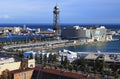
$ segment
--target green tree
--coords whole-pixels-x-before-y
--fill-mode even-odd
[[[51,62],[57,62],[58,60],[57,59],[57,55],[55,54],[53,54],[53,61]]]
[[[47,61],[47,54],[44,54],[43,59],[44,63],[48,62]]]
[[[91,72],[92,70],[92,69],[89,65],[86,69],[87,72]]]
[[[119,75],[119,73],[117,69],[114,73],[114,78],[117,79],[118,79]]]
[[[79,66],[75,65],[73,67],[76,72],[79,70]]]
[[[112,72],[110,71],[112,70],[107,70],[106,73],[108,77],[110,76]]]
[[[61,65],[63,65],[64,61],[63,59],[64,57],[62,54],[61,59]]]
[[[73,70],[73,66],[70,64],[69,66],[68,64],[68,68],[71,72]]]
[[[29,57],[29,59],[33,59],[33,54],[31,53]]]
[[[24,57],[22,52],[19,52],[19,57],[22,58]]]
[[[66,69],[70,63],[70,62],[67,57],[65,57],[63,63],[63,65]]]
[[[40,63],[42,63],[43,59],[42,52],[39,56]]]
[[[94,68],[96,70],[100,72],[100,71],[105,69],[107,66],[106,62],[103,60],[96,59],[95,61]]]
[[[51,63],[53,59],[53,56],[50,52],[48,59],[48,63]]]

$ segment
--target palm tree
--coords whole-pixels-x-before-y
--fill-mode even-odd
[[[62,66],[64,61],[63,58],[63,54],[61,57],[61,64]]]
[[[63,65],[66,69],[70,63],[70,62],[67,57],[65,57],[63,63]]]

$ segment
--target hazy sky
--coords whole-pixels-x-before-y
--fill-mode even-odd
[[[120,23],[120,0],[0,0],[0,23],[53,23],[53,8],[56,4],[59,6],[60,10],[60,23]]]

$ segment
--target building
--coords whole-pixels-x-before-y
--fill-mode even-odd
[[[90,34],[87,34],[87,36],[86,36],[86,28],[80,27],[79,26],[73,26],[73,27],[65,27],[62,29],[61,35],[63,39],[79,39],[80,38],[82,39],[82,38],[90,38]],[[88,30],[87,30],[88,31]],[[89,36],[88,36],[89,35]]]
[[[34,69],[32,68],[26,68],[24,69],[19,69],[11,71],[12,79],[31,79],[32,77],[32,76]]]
[[[98,77],[94,77],[90,75],[88,75],[80,74],[76,72],[72,72],[65,70],[60,69],[48,68],[44,68],[36,67],[33,73],[32,79],[100,79]],[[46,77],[46,75],[47,75],[47,76]]]
[[[22,70],[20,69],[12,71],[11,70],[12,78],[13,79],[101,79],[96,76],[92,76],[87,74],[85,74],[74,72],[69,72],[71,71],[57,69],[51,68],[46,68],[37,67],[33,68],[27,68]]]
[[[29,58],[30,58],[31,55],[33,59],[34,57],[35,59],[36,52],[32,51],[28,51],[23,53],[24,57]]]
[[[16,70],[21,68],[21,65],[23,65],[23,62],[21,61],[16,61],[12,58],[2,58],[0,61],[0,75],[2,75],[2,72],[7,69],[7,70],[11,71]],[[35,60],[33,59],[29,59],[31,60],[26,60],[25,64],[27,64],[27,67],[30,68],[35,67]]]
[[[19,34],[21,30],[21,28],[19,27],[13,27],[13,33],[15,34]]]
[[[61,50],[63,51],[59,51],[60,55],[59,60],[60,62],[61,60],[62,55],[64,59],[66,56],[67,58],[70,62],[73,62],[76,58],[77,60],[77,53],[75,52],[70,51],[65,49]]]
[[[92,27],[90,28],[91,32],[91,36],[94,41],[97,41],[106,40],[107,34],[107,29],[103,26],[99,27]]]
[[[99,27],[91,27],[89,28],[77,26],[72,26],[74,27],[65,27],[62,29],[61,36],[63,39],[78,39],[85,42],[90,41],[103,41],[107,39],[107,38],[110,39],[111,39],[113,38],[109,38],[108,37],[107,33],[107,29],[103,26]]]

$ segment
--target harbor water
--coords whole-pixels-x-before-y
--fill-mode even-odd
[[[91,44],[86,44],[77,46],[73,46],[61,48],[56,48],[59,49],[65,49],[76,52],[95,52],[99,51],[104,52],[113,52],[120,53],[120,40],[116,40],[114,41],[102,42],[98,42]],[[53,25],[51,24],[26,24],[27,27],[32,28],[38,28],[43,29],[52,28]],[[16,37],[18,38],[14,37],[11,37],[7,38],[6,40],[12,40],[12,41],[15,40],[14,38],[16,38],[16,40],[25,39],[23,40],[27,40],[34,37],[38,37],[41,38],[41,36],[38,36],[34,35],[36,36],[31,36],[23,37],[25,36],[20,37]],[[120,30],[120,25],[116,25],[112,24],[113,25],[103,25],[108,29],[110,29],[116,31],[116,30]],[[11,27],[14,26],[18,26],[23,27],[24,24],[13,24],[15,25],[8,24],[4,25],[6,24],[2,24],[0,25],[1,27],[5,27],[8,26],[6,27],[11,26]],[[61,26],[61,28],[67,26],[72,26],[77,25],[75,24],[64,24],[59,26]],[[86,27],[93,26],[95,25],[79,25],[84,27]],[[114,39],[120,39],[120,36],[113,36]],[[0,41],[5,41],[5,40],[5,39],[1,38],[0,37]],[[96,25],[94,26],[99,26],[100,25]],[[77,24],[78,25],[80,24]]]
[[[62,48],[58,48],[58,50],[66,49],[71,51],[78,52],[99,52],[97,51],[104,52],[116,53],[120,53],[120,39],[119,41],[120,37],[120,36],[113,36],[114,39],[118,39],[119,40],[105,42],[98,42],[90,44],[87,44],[75,46],[66,47]]]

